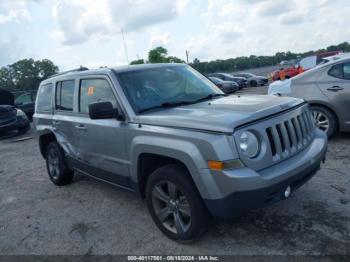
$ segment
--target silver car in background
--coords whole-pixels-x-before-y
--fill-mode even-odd
[[[276,81],[269,86],[268,93],[301,98],[309,102],[312,110],[315,123],[319,128],[327,133],[329,137],[335,134],[337,131],[346,132],[350,131],[350,58],[346,57],[335,60],[332,60],[285,81]]]
[[[246,79],[249,85],[254,87],[257,86],[262,86],[267,84],[268,83],[268,79],[267,77],[255,75],[251,73],[237,73],[233,75],[236,77],[242,77]]]

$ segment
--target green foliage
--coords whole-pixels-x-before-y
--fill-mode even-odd
[[[35,61],[32,59],[25,59],[18,61],[11,65],[0,68],[0,89],[5,89],[11,91],[19,91],[32,90],[37,89],[41,81],[58,72],[58,67],[51,62],[50,60],[46,59]]]
[[[185,63],[185,61],[180,59],[181,58],[178,58],[174,56],[168,56],[167,58],[167,62],[170,63]]]
[[[167,56],[167,49],[164,48],[160,46],[149,51],[148,58],[149,62],[152,63],[166,63],[167,61],[166,54]]]
[[[316,51],[310,51],[303,53],[282,52],[278,52],[274,55],[270,56],[256,56],[252,55],[248,57],[242,57],[232,58],[224,60],[216,60],[208,62],[200,62],[196,57],[191,65],[191,66],[196,69],[202,73],[225,72],[230,72],[260,67],[277,65],[279,63],[284,60],[289,60],[306,57],[318,53],[322,52],[337,51],[350,52],[350,45],[347,41],[338,45],[334,45],[330,46],[325,49],[321,49]]]
[[[137,60],[132,61],[131,60],[130,65],[143,64],[145,63],[144,59],[139,59]]]
[[[167,49],[164,48],[160,46],[149,51],[148,58],[148,62],[151,63],[184,63],[184,61],[174,56],[167,56],[168,52]]]

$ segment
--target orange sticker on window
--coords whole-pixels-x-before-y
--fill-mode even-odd
[[[94,86],[90,86],[89,88],[88,86],[88,93],[87,91],[88,96],[92,96],[94,94],[95,88]]]

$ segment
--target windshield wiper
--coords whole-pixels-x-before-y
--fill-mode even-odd
[[[162,103],[162,104],[147,108],[139,110],[138,113],[141,113],[155,109],[162,108],[169,108],[183,105],[187,105],[192,104],[192,102],[186,101],[180,101],[176,102],[166,102]]]
[[[191,103],[196,103],[212,99],[213,98],[221,96],[229,96],[226,94],[214,93],[216,94],[210,94],[202,98],[196,100]]]

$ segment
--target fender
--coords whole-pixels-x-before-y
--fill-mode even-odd
[[[187,141],[179,140],[171,138],[159,138],[155,139],[154,137],[146,136],[138,136],[132,141],[131,146],[130,155],[131,163],[130,167],[131,167],[130,173],[132,181],[138,183],[137,170],[139,156],[143,153],[155,154],[173,158],[181,162],[187,167],[194,182],[202,197],[206,197],[214,192],[207,192],[208,184],[212,185],[211,191],[214,189],[215,182],[209,173],[206,161],[198,149],[194,144]]]

